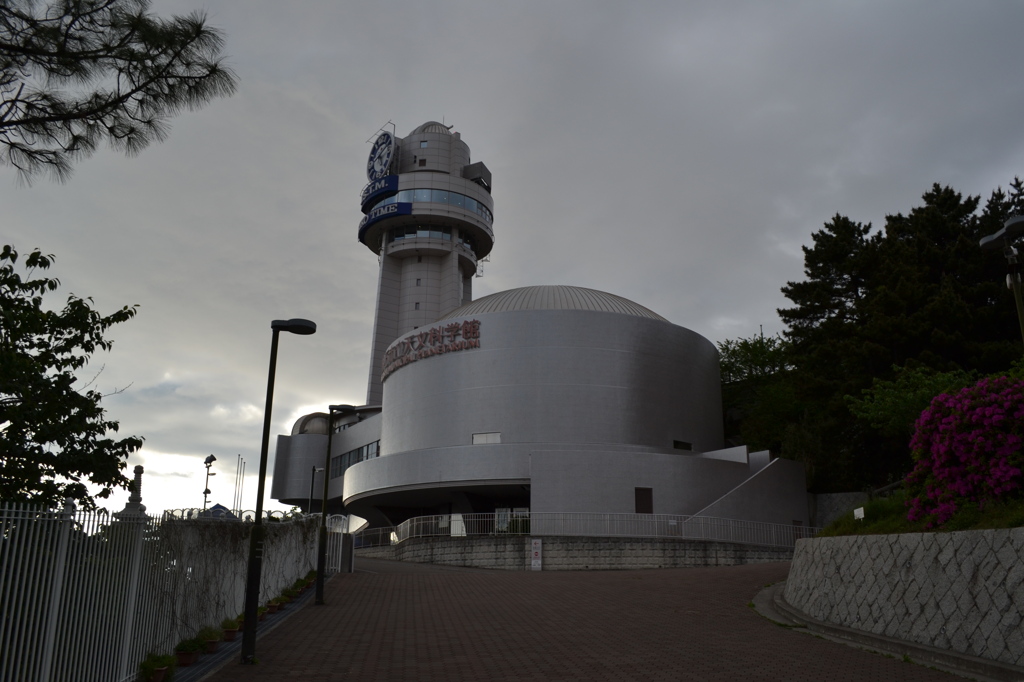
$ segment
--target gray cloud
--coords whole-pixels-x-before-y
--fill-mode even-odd
[[[164,483],[146,490],[150,509],[201,502],[202,458],[217,453],[224,492],[236,452],[256,471],[272,318],[308,317],[320,325],[315,337],[282,337],[273,432],[286,432],[294,415],[331,402],[363,402],[376,283],[376,259],[355,237],[367,139],[390,119],[401,136],[425,120],[445,118],[493,171],[497,243],[476,294],[539,283],[571,283],[624,295],[714,340],[781,329],[774,310],[787,304],[778,287],[802,274],[801,244],[836,212],[879,226],[887,213],[907,212],[934,181],[984,195],[1019,172],[1024,139],[1018,119],[1024,88],[1017,72],[1017,35],[1024,7],[1003,2],[723,3],[700,5],[666,2],[382,3],[166,2],[154,6],[161,14],[207,7],[211,23],[223,29],[241,87],[234,97],[176,118],[169,139],[130,160],[105,151],[80,164],[69,184],[17,188],[14,171],[0,168],[3,241],[55,253],[64,291],[93,296],[102,310],[139,302],[140,316],[111,332],[117,343],[99,380],[106,388],[132,386],[106,402],[123,431],[147,436],[140,460],[163,478],[194,471],[186,488]]]

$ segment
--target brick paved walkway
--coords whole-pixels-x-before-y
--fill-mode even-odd
[[[343,681],[424,682],[567,680],[658,680],[915,681],[956,682],[964,679],[776,626],[747,606],[761,587],[786,578],[788,563],[731,567],[599,572],[505,572],[409,565],[358,559],[356,574],[336,576],[327,586],[325,606],[308,605],[258,641],[256,667],[232,662],[207,679],[213,682]]]

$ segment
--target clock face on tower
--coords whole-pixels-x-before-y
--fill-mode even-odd
[[[392,159],[394,148],[394,138],[389,132],[382,132],[375,141],[369,155],[367,166],[367,177],[371,182],[379,179],[388,174],[388,170]]]

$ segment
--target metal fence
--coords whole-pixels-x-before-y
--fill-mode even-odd
[[[794,547],[797,539],[811,537],[821,529],[804,526],[756,522],[699,516],[635,514],[563,513],[543,513],[519,511],[477,514],[455,514],[415,517],[393,527],[366,529],[355,533],[355,548],[383,546],[400,543],[413,537],[459,537],[515,534],[537,536],[667,538],[704,540],[773,547]]]
[[[72,506],[58,512],[24,505],[0,505],[0,680],[7,682],[127,682],[136,680],[138,663],[150,652],[169,654],[180,640],[190,637],[202,626],[215,625],[242,612],[251,522],[170,514],[159,520],[141,513],[76,512]],[[268,519],[261,587],[261,602],[275,596],[314,567],[319,519]]]

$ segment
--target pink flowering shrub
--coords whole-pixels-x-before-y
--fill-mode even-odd
[[[1022,493],[1022,481],[1024,430],[1024,380],[999,377],[984,379],[955,393],[938,395],[916,421],[915,432],[910,444],[916,465],[906,480],[910,521],[927,520],[926,528],[944,524],[966,500],[980,504]]]

